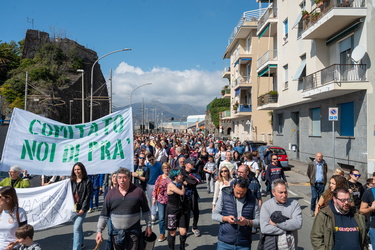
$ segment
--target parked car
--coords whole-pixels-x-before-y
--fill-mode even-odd
[[[265,142],[259,142],[247,141],[247,143],[251,146],[251,150],[252,152],[257,151],[260,146],[264,146],[268,144]]]
[[[272,152],[278,156],[278,159],[283,168],[289,168],[289,163],[287,154],[284,148],[276,146],[260,146],[258,149],[260,159],[262,162],[264,167],[265,166],[267,165],[267,159],[263,159],[265,158],[264,156],[266,152],[267,148],[269,148]]]

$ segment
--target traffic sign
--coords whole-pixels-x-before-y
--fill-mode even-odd
[[[332,107],[330,108],[329,109],[329,117],[328,115],[329,121],[338,121],[338,108],[336,107]]]

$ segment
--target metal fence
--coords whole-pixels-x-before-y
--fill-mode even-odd
[[[335,64],[328,67],[307,76],[303,78],[303,91],[314,89],[332,82],[360,82],[367,81],[366,72],[367,74],[366,64]]]

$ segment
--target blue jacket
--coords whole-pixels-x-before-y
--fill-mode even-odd
[[[243,246],[251,246],[252,238],[252,228],[247,226],[240,226],[236,224],[231,224],[224,222],[220,224],[218,236],[219,240],[228,244]],[[232,191],[228,193],[224,191],[222,193],[223,204],[222,213],[220,213],[224,216],[228,216],[232,215],[238,218],[237,214],[236,199]],[[242,212],[242,216],[249,220],[253,220],[253,218],[255,207],[256,199],[250,192],[246,192],[245,200]]]
[[[90,178],[92,183],[93,189],[98,189],[102,187],[103,186],[104,174],[98,174],[94,175],[89,175],[89,179]]]

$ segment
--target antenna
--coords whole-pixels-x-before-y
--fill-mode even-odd
[[[357,65],[359,62],[364,56],[366,52],[365,47],[362,45],[358,45],[353,51],[350,57],[352,61],[356,63]]]
[[[32,29],[34,29],[34,18],[30,18],[28,16],[26,22],[33,24],[32,25]]]

